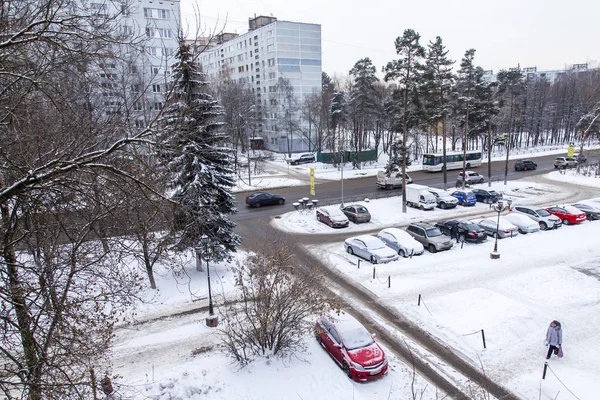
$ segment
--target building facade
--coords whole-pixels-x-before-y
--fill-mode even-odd
[[[228,79],[247,86],[254,94],[255,100],[256,121],[251,131],[254,139],[260,137],[266,149],[282,152],[298,152],[312,150],[314,139],[307,124],[302,117],[302,108],[309,96],[321,92],[322,59],[321,46],[321,26],[317,24],[279,21],[274,17],[259,16],[249,19],[249,31],[243,35],[231,34],[223,34],[215,37],[211,46],[204,46],[199,59],[209,79],[213,81]]]
[[[565,76],[570,73],[576,73],[594,70],[589,68],[587,63],[580,64],[573,64],[570,69],[554,70],[542,70],[538,71],[537,67],[526,67],[521,70],[525,80],[544,79],[550,83],[553,83],[560,78]],[[497,82],[497,75],[491,70],[486,70],[483,77],[484,81],[491,82]]]

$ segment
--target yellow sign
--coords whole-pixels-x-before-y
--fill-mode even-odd
[[[574,142],[570,142],[568,147],[568,151],[567,156],[569,157],[573,157],[575,153],[575,144]]]
[[[314,196],[315,195],[314,178],[314,169],[312,166],[310,169],[310,195]]]

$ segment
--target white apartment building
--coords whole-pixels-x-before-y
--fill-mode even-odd
[[[206,48],[199,58],[204,70],[210,80],[219,80],[224,76],[237,82],[247,85],[255,95],[257,118],[252,134],[254,139],[261,137],[265,148],[281,152],[297,152],[309,150],[310,135],[306,124],[302,122],[299,109],[309,95],[321,92],[322,61],[321,56],[321,26],[317,24],[279,21],[274,17],[259,16],[249,19],[249,31],[243,35],[231,34],[224,34],[216,38],[216,45]],[[282,89],[282,80],[292,87],[295,106],[289,107],[290,103]],[[284,122],[294,119],[295,125]]]
[[[544,79],[551,83],[553,83],[560,78],[565,76],[570,73],[576,73],[594,70],[589,68],[587,63],[582,63],[580,64],[573,64],[570,69],[554,70],[542,70],[538,71],[537,67],[528,67],[522,68],[522,72],[524,79],[528,80],[537,79]],[[487,82],[497,82],[497,75],[491,70],[485,70],[483,79]]]
[[[97,10],[99,17],[115,13],[119,14],[119,23],[123,33],[132,39],[135,45],[125,46],[122,56],[117,60],[107,60],[101,67],[100,76],[102,83],[104,105],[108,113],[123,114],[125,106],[129,113],[135,115],[132,122],[137,127],[147,126],[148,122],[157,115],[164,105],[164,95],[167,85],[171,78],[171,67],[176,61],[175,57],[179,45],[177,37],[180,26],[181,17],[179,0],[160,1],[152,0],[126,0],[122,3],[111,2],[99,0],[92,0],[89,8]],[[120,3],[121,9],[116,8]]]

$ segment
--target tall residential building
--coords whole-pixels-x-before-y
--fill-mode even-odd
[[[309,95],[321,92],[322,63],[321,58],[321,25],[284,21],[279,21],[274,17],[259,16],[249,19],[249,32],[240,35],[224,33],[213,39],[214,46],[205,47],[199,59],[210,80],[229,79],[247,86],[254,92],[257,118],[251,133],[254,139],[260,137],[266,149],[283,152],[296,152],[314,149],[314,138],[301,115],[301,108]]]
[[[162,1],[150,0],[137,0],[121,3],[98,0],[92,0],[90,8],[97,11],[99,17],[117,14],[121,31],[133,41],[119,50],[120,56],[106,62],[99,66],[104,106],[108,114],[129,115],[132,124],[139,128],[146,126],[158,113],[164,105],[164,95],[171,77],[171,67],[174,63],[178,47],[178,33],[180,29],[181,16],[179,0]]]

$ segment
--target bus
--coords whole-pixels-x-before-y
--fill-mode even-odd
[[[424,171],[442,171],[443,163],[443,153],[430,153],[423,155],[423,160],[422,167]],[[464,155],[462,151],[460,152],[446,152],[447,165],[447,170],[462,169],[463,165],[463,159]],[[478,150],[466,152],[466,167],[471,168],[480,166],[482,162],[482,152]]]

